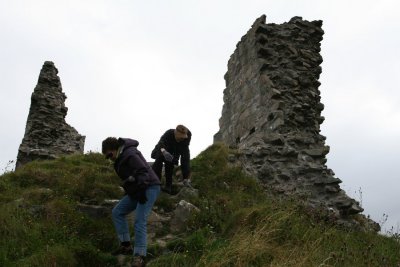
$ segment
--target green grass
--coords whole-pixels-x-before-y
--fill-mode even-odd
[[[115,246],[115,237],[109,218],[94,220],[77,211],[76,206],[77,202],[102,200],[106,198],[119,198],[118,180],[108,162],[100,154],[88,154],[77,156],[66,157],[53,161],[43,161],[33,162],[14,172],[0,176],[0,235],[0,266],[115,266],[117,260],[109,255],[110,249]]]
[[[210,147],[192,161],[193,177],[193,185],[199,189],[200,197],[194,204],[200,208],[201,212],[191,219],[189,226],[189,235],[184,238],[171,242],[170,247],[173,252],[159,257],[150,266],[305,266],[397,266],[400,262],[400,246],[399,239],[395,237],[387,237],[371,232],[367,233],[345,230],[334,226],[325,215],[311,213],[303,207],[298,199],[288,199],[282,200],[265,193],[255,179],[246,175],[238,168],[230,165],[228,158],[236,153],[221,145],[215,145]]]
[[[240,168],[229,165],[229,158],[236,153],[222,145],[213,145],[192,160],[193,184],[199,191],[199,197],[192,199],[192,203],[200,208],[200,212],[194,215],[187,224],[187,231],[178,234],[176,238],[167,243],[167,251],[154,244],[150,244],[151,261],[149,266],[317,266],[397,266],[400,262],[400,245],[398,235],[383,236],[376,233],[351,231],[339,228],[318,213],[305,210],[297,199],[279,199],[266,193],[255,179],[244,174]],[[15,172],[6,173],[0,177],[0,266],[117,266],[116,258],[112,257],[109,252],[117,245],[111,218],[93,219],[76,210],[77,202],[91,201],[95,203],[107,198],[120,198],[119,179],[115,175],[111,165],[99,154],[91,153],[85,155],[64,157],[53,161],[40,161],[30,163]],[[166,212],[172,211],[177,201],[162,193],[156,204]],[[164,227],[159,235],[168,234],[168,227]]]

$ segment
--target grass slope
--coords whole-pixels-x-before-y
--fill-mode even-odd
[[[194,186],[199,189],[199,197],[190,201],[202,210],[190,219],[186,231],[167,244],[168,251],[163,250],[153,243],[148,250],[153,254],[149,266],[350,266],[400,266],[400,244],[397,236],[388,237],[373,233],[354,232],[337,228],[324,220],[317,214],[306,212],[296,200],[281,200],[267,196],[255,179],[244,175],[239,168],[230,166],[228,162],[229,154],[233,152],[221,145],[213,145],[192,160],[193,180]],[[85,155],[65,157],[52,161],[33,162],[16,171],[0,175],[0,266],[117,266],[117,260],[108,253],[115,246],[116,240],[110,217],[95,220],[76,210],[77,202],[92,201],[98,203],[107,198],[119,198],[121,193],[118,187],[119,180],[115,175],[111,166],[100,154],[91,153]],[[163,194],[156,204],[166,209],[171,209],[172,202]]]

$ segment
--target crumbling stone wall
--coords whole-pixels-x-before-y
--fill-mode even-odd
[[[363,211],[358,202],[348,197],[339,185],[342,181],[334,176],[334,172],[325,165],[329,147],[325,145],[325,137],[320,134],[320,125],[325,119],[320,115],[325,106],[320,102],[319,81],[322,59],[320,53],[320,43],[323,38],[322,21],[306,21],[299,17],[292,18],[289,22],[281,24],[265,24],[265,16],[261,16],[253,25],[246,35],[242,37],[228,63],[228,70],[225,76],[226,86],[219,132],[214,137],[214,142],[223,142],[239,151],[239,160],[247,172],[257,177],[273,192],[289,195],[294,194],[304,196],[311,207],[325,207],[339,218],[344,218],[348,215],[359,213]]]
[[[53,62],[46,61],[43,66],[39,76],[38,82],[31,97],[31,104],[26,126],[24,137],[19,148],[16,165],[17,168],[26,163],[36,159],[53,159],[59,156],[75,153],[83,153],[84,147],[85,136],[80,135],[76,130],[65,122],[65,119],[68,109],[65,105],[66,95],[62,92],[62,88],[60,80],[58,76],[58,71]]]

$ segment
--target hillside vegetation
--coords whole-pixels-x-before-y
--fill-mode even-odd
[[[339,228],[318,213],[305,210],[298,200],[282,200],[267,195],[255,179],[246,175],[238,168],[229,164],[229,155],[235,153],[222,145],[213,145],[192,160],[193,186],[199,190],[199,196],[190,198],[190,202],[199,208],[200,212],[192,216],[187,224],[187,229],[170,240],[164,249],[155,243],[149,245],[149,266],[345,266],[400,266],[400,243],[397,234],[390,237],[375,233],[352,231]],[[122,194],[119,185],[119,179],[114,173],[111,163],[95,152],[84,155],[63,157],[57,160],[32,162],[17,170],[0,176],[0,266],[119,266],[118,260],[109,253],[118,246],[110,215],[96,220],[77,210],[78,203],[100,203],[106,199],[119,199]],[[177,200],[162,193],[156,204],[158,210],[173,210]],[[168,231],[167,226],[159,235],[165,235]]]

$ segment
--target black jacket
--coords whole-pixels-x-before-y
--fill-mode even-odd
[[[157,176],[144,158],[141,153],[137,148],[139,142],[135,140],[126,138],[119,138],[118,141],[120,145],[119,152],[116,160],[114,164],[114,168],[118,176],[123,180],[123,187],[126,193],[131,196],[135,197],[139,190],[144,190],[150,185],[157,185],[161,184]],[[131,176],[135,179],[130,178],[131,181],[124,181]]]
[[[188,129],[188,138],[180,142],[176,141],[174,133],[174,129],[167,130],[161,137],[160,140],[152,151],[151,156],[154,159],[156,159],[163,156],[160,149],[163,148],[174,156],[173,164],[177,165],[180,157],[180,159],[183,178],[188,178],[190,173],[190,152],[189,147],[192,134]]]

